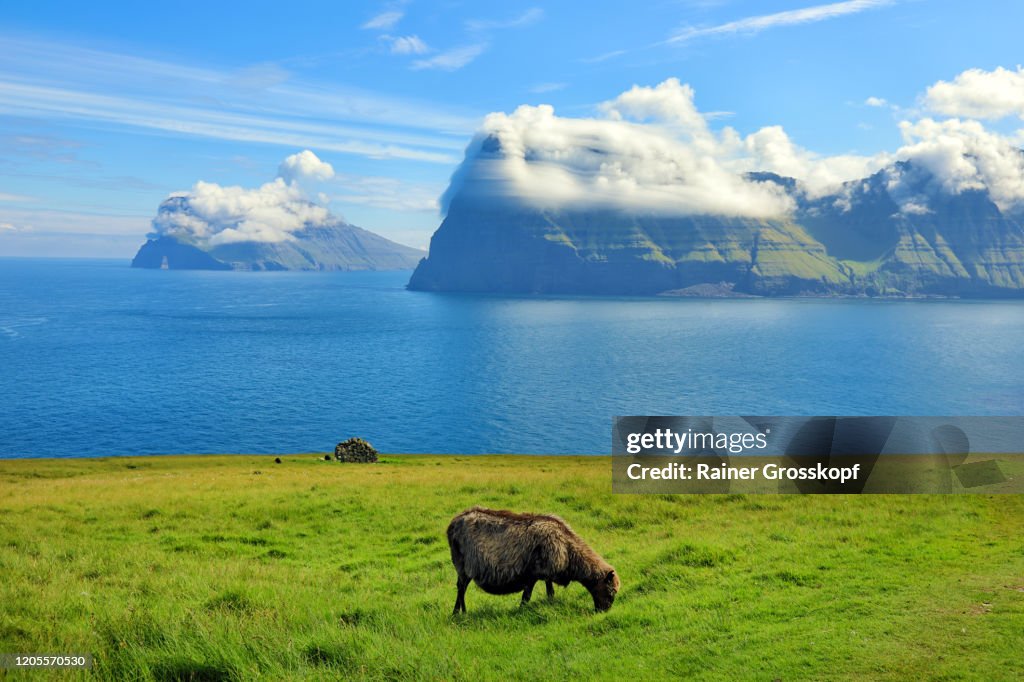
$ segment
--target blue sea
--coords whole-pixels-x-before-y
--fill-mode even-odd
[[[412,292],[403,289],[410,273],[240,273],[131,270],[125,261],[0,259],[0,457],[55,457],[174,453],[284,453],[328,450],[348,436],[363,436],[384,452],[609,454],[614,415],[1024,415],[1024,301],[910,301],[510,297]]]

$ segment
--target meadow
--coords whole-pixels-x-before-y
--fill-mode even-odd
[[[367,679],[815,679],[1022,679],[1024,667],[1024,495],[922,496],[612,495],[607,457],[524,457],[388,456],[375,465],[338,464],[310,454],[281,456],[213,456],[0,461],[0,653],[92,653],[96,663],[90,671],[12,673],[7,677],[130,680]],[[548,602],[539,588],[531,604],[520,609],[518,596],[490,596],[471,585],[465,615],[452,617],[456,581],[443,531],[453,514],[473,504],[561,514],[621,575],[622,589],[612,610],[597,615],[585,590],[575,583]]]

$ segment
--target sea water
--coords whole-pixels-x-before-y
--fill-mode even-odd
[[[614,415],[1024,415],[1024,301],[892,301],[824,299],[721,299],[521,297],[413,292],[404,289],[410,273],[256,273],[134,270],[121,261],[0,259],[0,457],[53,457],[175,453],[280,453],[328,450],[345,437],[361,436],[390,453],[502,453],[609,454]]]

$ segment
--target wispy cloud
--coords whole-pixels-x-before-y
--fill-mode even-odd
[[[749,17],[726,23],[703,27],[684,27],[668,39],[666,43],[682,43],[699,37],[738,34],[753,34],[772,28],[817,22],[857,13],[892,4],[896,0],[846,0],[846,1],[820,5],[805,8]]]
[[[22,195],[14,194],[10,193],[0,192],[0,202],[19,202],[32,201],[33,197]]]
[[[567,83],[555,82],[551,82],[547,83],[539,83],[530,88],[530,92],[537,94],[541,94],[563,90],[567,87]]]
[[[251,90],[261,91],[285,82],[291,77],[290,73],[278,64],[270,63],[264,63],[245,68],[238,72],[234,78],[234,84],[238,87]]]
[[[455,159],[452,154],[406,146],[410,141],[425,147],[459,147],[459,143],[444,144],[443,140],[330,124],[287,120],[192,107],[184,107],[110,96],[96,95],[78,90],[32,86],[0,81],[0,113],[37,116],[41,113],[60,119],[74,119],[154,130],[175,134],[296,147],[312,146],[322,149],[380,159],[391,158],[447,163]]]
[[[462,68],[474,60],[487,49],[487,43],[477,43],[456,48],[446,51],[427,59],[414,60],[412,67],[415,70],[435,69],[449,71],[454,71]]]
[[[455,71],[467,66],[489,48],[489,40],[480,35],[490,31],[519,28],[531,25],[542,19],[544,15],[544,10],[534,7],[517,16],[504,20],[482,19],[472,19],[465,22],[466,31],[474,35],[472,43],[446,50],[429,58],[414,60],[411,67],[414,70],[432,70]]]
[[[578,61],[589,64],[602,62],[626,54],[628,50],[620,49],[607,52],[593,57],[582,58]]]
[[[86,211],[43,209],[5,209],[0,206],[0,222],[11,226],[10,232],[23,232],[71,234],[98,234],[130,236],[137,238],[145,233],[149,228],[150,216],[140,215],[124,215],[111,208],[94,211]],[[98,230],[101,225],[102,231]]]
[[[887,101],[883,98],[873,96],[869,96],[864,102],[865,105],[871,107],[884,107],[887,105]]]
[[[394,178],[374,176],[360,176],[348,174],[339,174],[335,179],[336,190],[330,194],[330,201],[335,202],[395,210],[406,212],[427,212],[433,214],[439,210],[437,198],[444,189],[443,185],[408,182]]]
[[[518,28],[531,25],[541,20],[544,16],[544,10],[540,8],[535,7],[527,10],[520,15],[506,20],[474,19],[466,21],[465,25],[467,30],[472,31],[483,31],[503,29]]]
[[[201,68],[54,43],[12,39],[1,36],[6,49],[0,52],[0,113],[74,121],[98,127],[126,127],[168,134],[321,149],[380,159],[394,158],[443,163],[453,162],[464,145],[465,135],[477,125],[473,117],[457,115],[422,102],[361,90],[325,86],[321,84],[270,78],[259,92],[237,84],[238,71]],[[452,66],[461,59],[457,54],[447,56]],[[461,60],[471,60],[476,54],[462,54]]]
[[[396,37],[390,36],[382,36],[382,38],[390,43],[390,53],[397,55],[424,54],[430,51],[429,46],[421,39],[416,35],[400,36]]]
[[[360,26],[362,29],[371,30],[391,30],[404,16],[404,12],[399,10],[390,10],[378,14]]]

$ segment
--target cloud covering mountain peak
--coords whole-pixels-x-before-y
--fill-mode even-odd
[[[442,201],[445,211],[455,196],[472,199],[517,201],[543,207],[587,206],[672,214],[711,214],[753,218],[779,218],[794,208],[792,198],[777,184],[744,177],[749,170],[768,170],[797,175],[813,190],[822,185],[834,186],[874,169],[877,160],[854,156],[823,159],[794,145],[780,127],[765,128],[745,138],[729,127],[714,132],[706,116],[696,108],[693,89],[673,77],[653,87],[637,86],[598,106],[599,117],[573,118],[558,116],[550,105],[520,106],[512,114],[492,113],[486,117]]]
[[[269,243],[294,240],[294,233],[305,228],[321,226],[338,221],[326,208],[311,201],[300,184],[304,180],[327,180],[335,175],[331,164],[321,161],[312,151],[306,150],[288,157],[280,164],[278,177],[256,188],[248,188],[197,181],[190,190],[173,194],[163,202],[153,222],[154,236],[170,236],[185,242],[205,247],[247,241]]]
[[[756,218],[781,218],[793,210],[795,201],[780,185],[747,174],[759,170],[797,179],[800,192],[811,199],[843,191],[843,184],[866,177],[901,160],[934,175],[933,189],[953,194],[972,189],[985,189],[1003,210],[1024,204],[1024,157],[1018,148],[1024,134],[1006,135],[990,130],[976,120],[920,118],[899,123],[904,143],[899,149],[871,154],[820,155],[796,144],[780,125],[766,126],[745,136],[728,126],[715,131],[708,122],[712,117],[696,108],[694,88],[673,77],[653,87],[635,85],[615,98],[597,106],[594,118],[560,117],[550,105],[520,106],[511,113],[493,113],[485,117],[441,201],[445,214],[454,200],[492,205],[525,205],[537,208],[604,208],[656,214],[690,215],[703,214]],[[1016,112],[1012,103],[1024,100],[1024,77],[999,68],[995,72],[968,71],[949,84],[940,83],[928,89],[924,103],[936,114],[970,112]],[[908,196],[898,185],[900,174],[894,174],[893,196]],[[920,196],[907,204],[907,211],[922,210]]]

